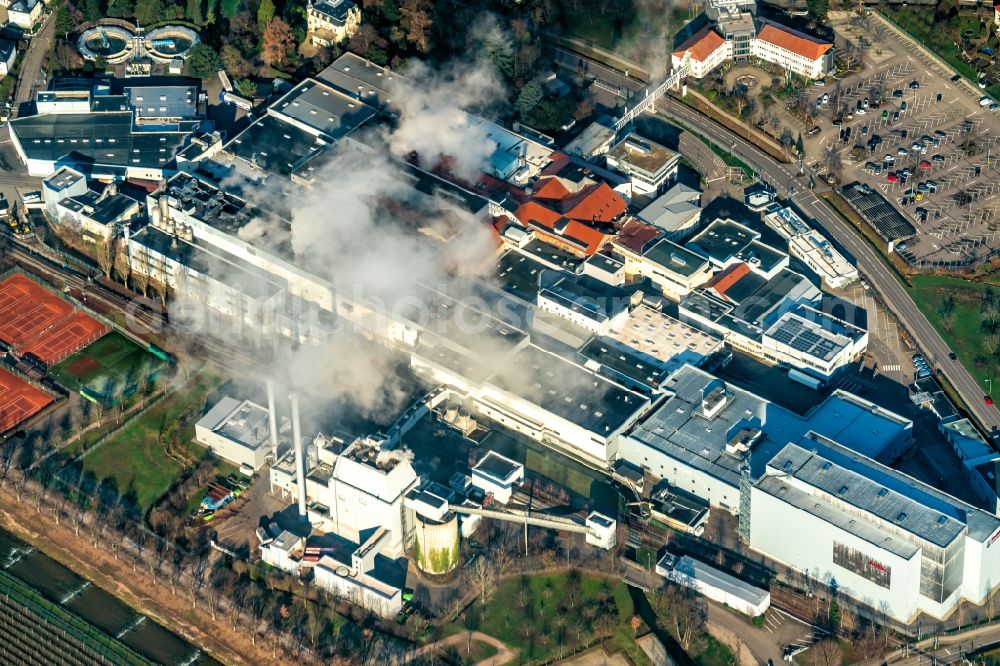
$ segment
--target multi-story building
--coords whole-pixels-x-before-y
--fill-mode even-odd
[[[690,68],[689,75],[695,78],[702,78],[717,67],[729,61],[742,61],[755,58],[778,65],[787,71],[811,79],[821,78],[834,68],[833,45],[774,22],[753,18],[748,14],[719,20],[717,25],[708,25],[681,45],[672,55],[672,67],[677,70],[686,60]]]
[[[132,178],[159,182],[175,170],[174,158],[202,123],[198,119],[158,115],[160,104],[154,104],[151,112],[144,109],[142,117],[127,94],[93,94],[89,91],[39,91],[36,95],[36,115],[17,117],[9,123],[11,140],[19,157],[25,164],[30,175],[44,177],[51,175],[61,166],[69,166],[95,179],[106,180]],[[163,113],[174,113],[171,108]]]
[[[307,452],[306,471],[307,514],[311,523],[358,544],[363,543],[368,535],[382,528],[389,533],[380,545],[381,552],[390,557],[402,555],[406,537],[403,506],[404,495],[418,484],[418,479],[405,451],[388,448],[386,441],[365,437],[350,442],[318,436]],[[272,492],[290,499],[298,495],[296,450],[293,448],[270,468],[270,481]]]
[[[722,37],[712,25],[703,28],[680,46],[672,55],[672,67],[677,70],[686,60],[690,68],[689,75],[694,78],[702,78],[710,72],[724,63],[732,59],[732,43]]]
[[[107,242],[118,234],[122,228],[140,216],[142,207],[137,200],[119,193],[115,184],[107,184],[98,191],[89,188],[85,176],[77,171],[64,167],[43,182],[42,192],[47,214],[53,224],[60,224],[80,233],[84,241]]]
[[[894,459],[912,445],[912,422],[849,393],[837,390],[804,416],[796,414],[750,392],[720,379],[692,365],[685,365],[673,372],[659,387],[665,396],[620,442],[617,457],[644,469],[655,484],[662,480],[683,491],[691,493],[735,515],[742,513],[740,484],[744,468],[748,467],[755,476],[763,473],[766,464],[786,443],[800,440],[811,431],[840,442],[857,454],[880,460]]]
[[[310,0],[307,6],[307,25],[310,41],[317,46],[329,46],[340,43],[354,35],[361,22],[361,10],[352,0]]]
[[[773,63],[789,71],[810,79],[820,79],[833,69],[833,45],[770,21],[765,21],[752,43],[751,56]]]
[[[703,257],[665,238],[660,238],[642,252],[635,252],[635,245],[615,239],[611,245],[624,257],[626,274],[640,276],[650,279],[654,285],[661,289],[662,293],[673,300],[679,300],[711,277],[713,270],[711,263]]]
[[[829,438],[812,433],[799,442],[787,443],[770,459],[762,473],[744,484],[747,510],[741,514],[741,532],[750,547],[806,575],[837,586],[838,594],[848,595],[897,620],[909,623],[922,612],[935,618],[946,618],[964,599],[980,605],[1000,582],[1000,549],[991,548],[1000,534],[1000,518],[971,506],[909,476],[870,460]]]
[[[10,40],[0,39],[0,79],[10,73],[16,59],[17,52],[16,43]]]
[[[606,160],[609,167],[628,175],[632,182],[633,191],[640,194],[655,194],[661,191],[676,179],[680,155],[653,141],[633,133],[626,136],[606,154]]]
[[[44,9],[44,3],[40,0],[19,0],[7,6],[7,14],[9,22],[22,28],[28,31],[32,30],[37,23],[41,20]]]
[[[760,233],[731,219],[718,218],[687,242],[686,247],[709,260],[713,266],[719,269],[725,269],[738,264],[746,264],[752,272],[766,279],[775,277],[788,266],[789,259],[788,255],[760,241]]]
[[[782,208],[764,215],[763,220],[767,225],[788,241],[790,255],[802,261],[821,278],[823,284],[832,289],[841,289],[858,278],[858,271],[825,237],[805,222],[790,208]]]

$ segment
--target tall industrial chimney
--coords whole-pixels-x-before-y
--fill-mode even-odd
[[[270,441],[272,449],[273,460],[277,463],[278,457],[278,450],[279,444],[278,437],[277,420],[275,404],[274,383],[272,379],[268,379],[266,383],[267,389],[268,410],[270,434]]]
[[[296,393],[291,393],[289,397],[291,405],[292,417],[292,433],[295,451],[297,475],[298,502],[299,514],[302,518],[307,518],[306,495],[306,451],[302,436],[300,423],[298,397]]]

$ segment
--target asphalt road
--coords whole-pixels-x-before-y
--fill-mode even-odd
[[[676,101],[670,99],[667,104],[659,106],[662,112],[722,144],[731,146],[734,154],[744,161],[781,194],[785,194],[806,215],[813,218],[829,235],[855,258],[858,269],[913,338],[931,365],[939,370],[958,393],[970,414],[989,432],[1000,426],[1000,413],[995,406],[984,405],[983,397],[986,392],[961,364],[949,359],[950,348],[917,307],[904,286],[871,247],[857,233],[806,186],[804,178],[796,178],[797,166],[780,163],[742,138]]]
[[[44,59],[52,44],[54,36],[54,12],[49,12],[41,29],[30,41],[26,52],[21,62],[14,95],[12,115],[16,116],[21,105],[33,99],[36,84],[40,83],[39,76]]]

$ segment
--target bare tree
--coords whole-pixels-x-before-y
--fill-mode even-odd
[[[165,280],[155,279],[151,279],[149,282],[149,286],[160,300],[162,306],[166,306],[168,290],[168,287]]]
[[[127,286],[129,276],[131,272],[131,261],[128,250],[127,244],[123,238],[117,245],[117,250],[115,255],[114,270],[118,277],[122,281],[123,285]]]
[[[94,251],[95,259],[106,278],[110,279],[115,262],[113,243],[111,240],[102,239],[94,243]]]
[[[695,639],[704,633],[707,621],[707,609],[704,599],[694,591],[680,585],[668,584],[652,597],[653,607],[659,618],[678,642],[685,650],[689,650]]]
[[[496,570],[493,562],[489,561],[486,557],[480,556],[473,565],[472,572],[472,577],[480,591],[481,603],[485,603],[486,599],[492,592],[496,583]]]
[[[838,666],[842,663],[843,652],[839,642],[834,638],[829,638],[815,644],[810,651],[810,660],[814,666]]]

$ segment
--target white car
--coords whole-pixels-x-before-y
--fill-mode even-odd
[[[886,154],[884,158],[884,161],[888,163],[894,163],[895,161],[895,156],[894,156],[890,154]]]
[[[897,151],[897,155],[901,156],[902,157],[906,157],[909,153],[909,152],[906,148],[900,147]]]
[[[863,108],[861,108],[856,110],[856,115],[866,115],[867,111]]]
[[[989,96],[984,96],[980,98],[979,102],[980,106],[981,106],[985,107],[990,105],[993,101]]]

